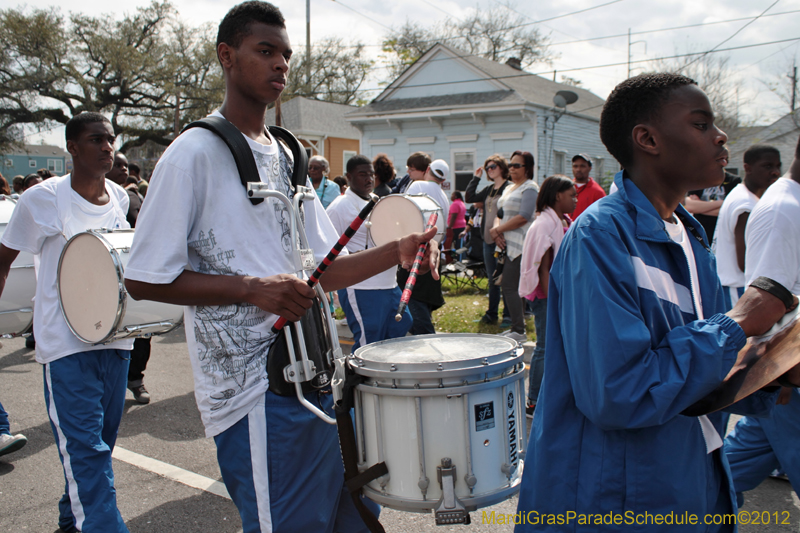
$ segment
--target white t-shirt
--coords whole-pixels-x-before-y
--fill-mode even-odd
[[[45,364],[75,353],[106,349],[132,350],[133,340],[128,339],[95,346],[79,340],[70,330],[64,318],[60,307],[57,286],[58,263],[63,249],[69,238],[85,230],[106,228],[113,229],[124,229],[130,227],[126,219],[129,202],[127,193],[113,182],[106,180],[106,190],[112,200],[100,207],[87,201],[71,188],[71,174],[63,177],[48,179],[28,190],[20,196],[1,243],[12,249],[40,255],[40,263],[37,270],[37,283],[34,304],[34,328],[36,339],[36,361]],[[62,195],[63,201],[59,209],[58,194]]]
[[[664,221],[666,229],[671,239],[675,242],[681,245],[683,251],[687,261],[690,274],[690,291],[692,295],[698,321],[704,319],[701,293],[699,285],[699,279],[697,270],[696,261],[688,234],[680,218],[674,216],[675,223]],[[706,415],[698,417],[698,418],[705,441],[707,453],[710,453],[723,446],[723,442],[719,434]]]
[[[289,233],[289,212],[280,200],[269,198],[255,206],[248,200],[233,158],[226,144],[212,132],[197,127],[180,135],[170,146],[157,164],[150,182],[147,198],[137,220],[136,233],[126,274],[126,278],[154,284],[170,284],[186,269],[207,274],[269,276],[297,271],[290,254],[294,248]],[[263,396],[268,387],[266,368],[268,351],[275,338],[270,329],[278,317],[251,305],[241,303],[227,306],[185,306],[185,324],[188,348],[194,373],[196,401],[208,436],[215,436],[242,419]],[[291,160],[280,157],[275,139],[268,145],[262,145],[244,136],[251,148],[262,181],[288,196],[290,192]],[[305,229],[318,264],[339,239],[315,193],[313,201],[304,202]]]
[[[750,215],[745,233],[746,248],[745,269],[745,278],[748,285],[758,276],[766,276],[778,282],[795,294],[800,294],[800,184],[786,176],[779,179],[768,188]]]
[[[443,216],[445,217],[444,224],[445,228],[447,226],[447,222],[446,218],[449,212],[449,200],[439,184],[429,181],[418,180],[412,183],[405,192],[407,194],[426,194],[438,204],[442,209]]]
[[[725,198],[720,210],[715,231],[713,238],[712,249],[716,255],[718,275],[722,284],[727,287],[745,287],[745,276],[743,271],[739,269],[736,252],[735,235],[735,228],[740,215],[751,212],[758,201],[758,197],[747,188],[744,183],[739,183]]]
[[[326,211],[338,234],[343,234],[355,219],[362,209],[367,205],[368,201],[360,197],[348,188],[343,195],[338,196],[328,207]],[[354,289],[363,290],[391,289],[397,286],[396,278],[397,268],[396,266],[350,287]],[[350,253],[354,253],[365,250],[369,247],[368,243],[366,226],[362,224],[358,231],[353,235],[346,247]]]

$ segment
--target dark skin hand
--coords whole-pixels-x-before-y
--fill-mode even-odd
[[[745,258],[746,254],[745,233],[747,222],[750,214],[748,211],[747,213],[743,213],[738,217],[734,232],[735,245],[736,249],[737,263],[739,268],[743,273],[745,270]]]

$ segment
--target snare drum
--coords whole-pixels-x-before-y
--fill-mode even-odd
[[[33,320],[33,300],[36,288],[36,279],[33,254],[21,251],[11,266],[0,301],[0,336],[12,337],[22,335],[30,330]],[[0,196],[0,240],[3,235],[17,202],[8,196]]]
[[[76,234],[65,245],[59,260],[57,282],[60,307],[69,328],[83,343],[98,344],[128,338],[168,333],[182,323],[184,307],[146,300],[137,301],[128,297],[124,284],[124,268],[129,259],[130,247],[134,237],[134,229],[121,230],[92,230]]]
[[[437,522],[442,503],[455,501],[446,486],[449,474],[455,497],[467,512],[503,501],[519,490],[525,448],[524,375],[523,350],[515,341],[498,336],[479,334],[439,334],[392,339],[364,346],[348,359],[348,365],[366,380],[355,389],[356,437],[360,470],[383,461],[388,466],[388,474],[369,483],[363,489],[366,496],[380,504],[399,510],[421,512],[437,511]]]
[[[430,215],[434,212],[438,213],[437,224],[437,233],[433,240],[441,243],[445,234],[446,225],[445,214],[436,202],[426,195],[393,194],[382,197],[376,204],[369,215],[365,224],[368,229],[368,235],[377,247],[416,232],[424,232]]]

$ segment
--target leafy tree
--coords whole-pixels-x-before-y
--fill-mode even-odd
[[[374,62],[364,56],[364,44],[347,45],[339,38],[328,38],[317,42],[312,47],[310,61],[311,78],[307,79],[307,62],[305,54],[297,54],[293,56],[285,90],[282,95],[282,100],[286,100],[299,96],[343,104],[359,103],[357,97],[359,89],[367,77]]]
[[[394,79],[437,42],[459,49],[467,53],[500,62],[504,62],[513,57],[519,59],[522,67],[527,68],[536,63],[550,64],[555,55],[548,46],[550,40],[520,14],[501,5],[488,10],[477,9],[464,19],[449,18],[429,28],[423,27],[419,24],[408,21],[397,30],[391,33],[383,42],[383,50],[390,65],[388,79]]]
[[[108,114],[117,134],[126,140],[121,149],[142,144],[148,140],[167,146],[176,127],[183,119],[205,115],[221,98],[221,76],[209,28],[190,28],[177,21],[175,10],[168,1],[155,1],[118,21],[111,15],[89,16],[77,13],[64,18],[57,8],[27,10],[23,8],[0,10],[0,45],[5,51],[0,62],[0,141],[21,126],[44,128],[66,123],[71,117],[84,111],[96,111]]]

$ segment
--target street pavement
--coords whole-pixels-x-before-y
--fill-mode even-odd
[[[152,353],[144,381],[153,398],[149,405],[137,405],[129,392],[114,457],[118,505],[131,533],[234,533],[242,531],[240,519],[221,482],[213,440],[206,439],[194,399],[192,377],[183,328],[164,336],[154,338]],[[64,489],[64,479],[44,405],[42,369],[34,360],[34,353],[24,347],[24,339],[2,339],[0,351],[0,400],[10,414],[12,433],[24,433],[30,442],[22,450],[0,458],[0,532],[52,533],[57,527],[57,503]],[[747,494],[746,511],[759,511],[762,521],[770,520],[771,524],[740,526],[741,533],[797,532],[800,521],[800,503],[787,481],[768,479],[757,489]],[[387,532],[511,532],[513,525],[481,524],[482,511],[472,513],[472,526],[435,526],[432,516],[384,509],[380,518]],[[486,509],[487,513],[510,514],[516,512],[516,498]],[[775,525],[776,516],[783,522],[788,515],[788,525]]]

